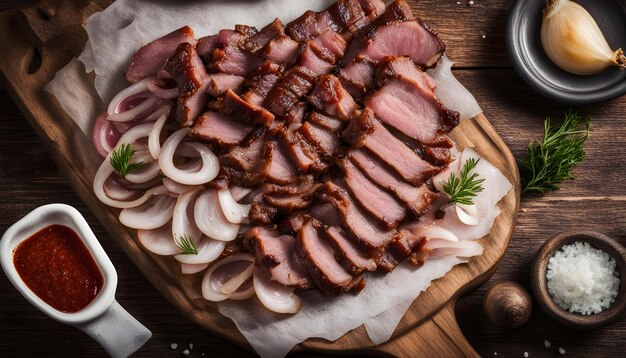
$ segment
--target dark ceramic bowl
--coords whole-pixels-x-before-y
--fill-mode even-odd
[[[545,242],[539,250],[531,269],[531,283],[533,294],[538,304],[547,315],[558,322],[573,329],[586,330],[598,328],[619,318],[626,308],[626,254],[626,248],[615,240],[603,234],[591,231],[571,231],[559,234]],[[546,276],[549,260],[562,246],[574,243],[575,241],[587,242],[593,247],[604,251],[616,260],[616,268],[619,272],[620,284],[617,298],[609,308],[599,313],[587,315],[572,313],[561,308],[552,298],[548,290]]]
[[[508,20],[506,38],[508,52],[512,62],[519,75],[532,87],[541,94],[551,99],[568,104],[581,105],[606,101],[626,94],[626,70],[620,70],[616,67],[612,67],[594,75],[575,75],[562,70],[549,59],[543,49],[540,38],[540,32],[543,16],[542,12],[547,0],[517,0],[512,6]],[[593,16],[613,50],[620,48],[626,51],[626,0],[574,0],[581,5]]]

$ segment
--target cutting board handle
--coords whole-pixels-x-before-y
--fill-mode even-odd
[[[18,22],[21,30],[27,37],[30,43],[36,48],[39,53],[43,53],[44,44],[64,34],[70,33],[82,29],[90,15],[101,10],[99,6],[92,1],[70,0],[62,0],[51,2],[42,2],[31,7],[17,10]]]
[[[449,302],[429,320],[425,320],[422,324],[391,340],[375,347],[374,348],[376,352],[370,352],[379,355],[388,355],[396,357],[431,357],[435,356],[446,357],[480,357],[467,340],[463,334],[457,323],[454,311],[455,307],[456,299]]]

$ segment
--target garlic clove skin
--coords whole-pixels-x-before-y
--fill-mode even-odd
[[[541,40],[543,48],[550,59],[562,69],[571,73],[581,75],[589,75],[598,73],[611,66],[616,66],[622,69],[626,68],[626,58],[620,48],[613,52],[593,17],[581,5],[569,0],[548,0],[547,5],[543,12],[543,20],[541,30]]]

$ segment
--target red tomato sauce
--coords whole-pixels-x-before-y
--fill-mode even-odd
[[[64,313],[73,313],[81,310],[91,303],[102,288],[104,279],[102,274],[88,249],[83,242],[73,230],[63,225],[51,225],[41,230],[19,244],[14,253],[14,262],[17,272],[28,287],[40,298],[54,308]]]

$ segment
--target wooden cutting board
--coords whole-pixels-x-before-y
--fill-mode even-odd
[[[150,254],[138,243],[134,230],[129,230],[119,223],[117,216],[119,212],[100,203],[92,191],[92,180],[102,160],[93,147],[91,142],[61,108],[56,100],[43,89],[56,72],[82,51],[87,37],[82,26],[88,16],[108,4],[107,0],[96,3],[74,0],[57,1],[45,0],[37,6],[17,12],[0,14],[0,47],[4,52],[0,58],[0,70],[12,96],[51,153],[74,189],[151,283],[175,306],[190,319],[209,331],[224,336],[240,346],[249,348],[248,344],[230,319],[225,318],[218,313],[215,305],[198,297],[201,275],[183,276],[175,259]],[[520,185],[518,169],[513,156],[483,114],[460,123],[450,135],[460,149],[472,146],[484,157],[500,169],[513,185],[512,189],[499,204],[502,213],[497,218],[490,234],[480,241],[485,249],[483,256],[472,258],[468,264],[458,265],[443,277],[437,280],[415,300],[399,324],[392,338],[382,345],[374,346],[362,326],[350,332],[334,342],[311,338],[294,349],[364,353],[370,351],[402,356],[432,356],[436,351],[438,356],[478,356],[457,326],[454,309],[457,297],[485,282],[495,271],[510,242],[520,200]]]

